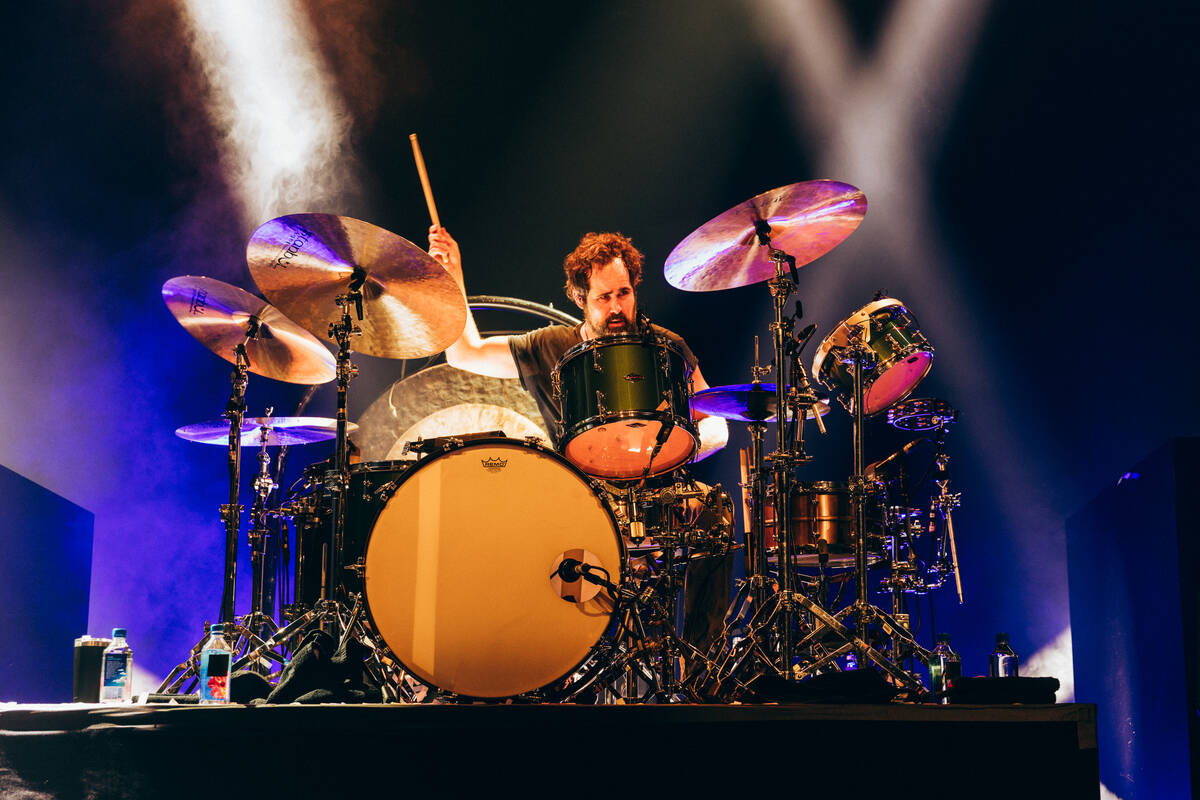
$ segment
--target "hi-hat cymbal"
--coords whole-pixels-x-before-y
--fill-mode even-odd
[[[267,417],[242,419],[240,442],[242,447],[256,447],[262,444],[263,426],[268,428],[266,445],[273,446],[304,444],[334,439],[337,434],[337,423],[335,419],[319,417]],[[229,443],[230,422],[226,417],[180,427],[175,433],[181,438],[198,443],[225,445]],[[355,432],[359,427],[353,423],[347,423],[347,435]]]
[[[692,409],[710,415],[743,422],[762,422],[775,420],[776,414],[776,386],[772,383],[756,383],[713,387],[696,393],[692,399]],[[829,412],[828,400],[823,399],[814,404],[822,417]],[[804,410],[805,419],[815,417],[815,409],[811,406]]]
[[[169,280],[163,285],[162,294],[168,309],[184,328],[209,349],[231,363],[236,363],[235,348],[245,340],[253,317],[259,324],[257,335],[245,344],[250,372],[286,382],[302,384],[320,384],[332,380],[336,374],[334,356],[311,334],[264,300],[239,288],[215,279],[197,276],[181,276]]]
[[[831,180],[814,180],[785,186],[762,193],[710,220],[679,243],[667,258],[664,269],[665,278],[672,286],[689,291],[712,291],[738,287],[772,279],[775,275],[775,264],[770,260],[768,248],[759,245],[755,225],[761,220],[769,225],[771,245],[795,258],[797,266],[807,264],[836,247],[856,229],[866,213],[867,201],[862,191],[851,185]]]
[[[361,285],[365,318],[355,321],[363,334],[354,340],[354,349],[370,355],[391,358],[421,358],[439,353],[455,341],[464,329],[468,307],[456,280],[426,252],[404,238],[366,222],[343,216],[307,213],[282,216],[265,223],[254,232],[246,248],[250,272],[263,293],[303,327],[322,337],[328,334],[329,324],[342,319],[334,297],[348,293],[353,282]]]

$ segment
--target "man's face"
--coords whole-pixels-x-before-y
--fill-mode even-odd
[[[593,268],[590,275],[588,292],[582,303],[576,296],[576,303],[584,313],[584,330],[587,338],[632,332],[637,312],[635,292],[630,282],[627,269],[619,257],[604,265]]]

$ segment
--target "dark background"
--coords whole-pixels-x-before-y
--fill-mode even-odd
[[[140,665],[160,677],[182,658],[218,610],[223,537],[217,511],[226,494],[223,450],[176,439],[175,427],[221,416],[228,393],[228,365],[193,340],[162,306],[159,287],[177,274],[209,275],[253,291],[244,246],[257,224],[283,213],[317,211],[356,216],[424,245],[428,219],[406,136],[419,132],[442,220],[463,246],[469,293],[509,295],[565,307],[558,264],[586,230],[621,230],[648,256],[641,305],[656,321],[687,336],[711,385],[746,382],[755,334],[767,340],[771,301],[764,285],[699,295],[667,287],[661,266],[673,246],[711,217],[766,189],[815,178],[834,178],[862,188],[871,206],[860,229],[837,250],[801,270],[799,294],[819,339],[880,289],[908,303],[938,356],[918,395],[942,398],[963,412],[949,439],[962,506],[955,518],[966,600],[960,607],[948,586],[922,607],[919,636],[949,629],[970,673],[984,672],[993,632],[1006,629],[1026,659],[1056,643],[1062,660],[1043,656],[1043,672],[1070,681],[1064,520],[1168,436],[1197,433],[1193,352],[1197,184],[1195,92],[1200,11],[1189,2],[1127,3],[674,2],[636,3],[300,2],[345,114],[327,182],[295,180],[258,208],[241,201],[224,150],[231,135],[213,117],[214,82],[188,38],[181,5],[137,1],[26,4],[6,13],[4,146],[0,152],[0,242],[3,252],[0,462],[96,514],[89,632],[126,625]],[[845,480],[850,466],[850,418],[838,410],[826,438],[810,438],[805,480]],[[352,419],[409,365],[361,356],[350,400]],[[304,388],[252,377],[249,412],[291,413]],[[731,447],[696,471],[732,489],[745,431],[733,425]],[[868,431],[868,459],[882,457],[905,439],[875,420]],[[320,389],[307,412],[333,415],[335,391]],[[294,467],[326,457],[325,445],[292,450]],[[815,91],[805,79],[822,71],[834,78]],[[310,100],[274,97],[294,112]]]

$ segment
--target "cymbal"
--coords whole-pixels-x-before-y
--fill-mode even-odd
[[[360,280],[365,318],[358,322],[354,309],[350,311],[362,334],[354,340],[354,350],[386,358],[421,358],[439,353],[455,341],[465,328],[467,304],[457,282],[438,261],[404,238],[366,222],[343,216],[307,213],[282,216],[265,223],[254,232],[247,246],[247,261],[254,280],[264,294],[304,328],[320,336],[328,336],[329,324],[342,319],[334,297],[348,293],[352,282]]]
[[[714,387],[698,392],[692,397],[692,408],[697,411],[719,417],[745,422],[762,422],[774,420],[776,416],[776,386],[772,383],[730,385]],[[830,409],[827,399],[820,399],[817,404],[821,416],[826,415]],[[805,418],[810,419],[814,417],[814,411],[811,406],[803,410]]]
[[[168,309],[184,328],[209,349],[231,363],[236,363],[235,347],[245,339],[251,317],[256,318],[260,325],[258,335],[245,344],[250,372],[286,382],[302,384],[320,384],[332,380],[336,374],[334,357],[325,346],[311,334],[264,300],[239,288],[215,279],[197,276],[181,276],[169,280],[163,285],[162,294]]]
[[[337,423],[335,419],[319,417],[270,417],[266,418],[243,418],[240,441],[242,447],[256,447],[262,444],[262,426],[269,426],[267,446],[278,446],[313,443],[337,438]],[[227,445],[229,441],[230,422],[226,417],[180,427],[175,431],[176,435],[186,440],[206,444]],[[358,425],[347,422],[347,435],[357,431]]]
[[[797,267],[807,264],[835,248],[857,228],[866,213],[867,201],[862,191],[851,185],[831,180],[815,180],[781,187],[760,194],[710,220],[679,243],[666,259],[664,274],[668,284],[689,291],[712,291],[739,287],[775,278],[775,266],[769,257],[769,249],[758,245],[755,222],[764,221],[770,226],[771,246],[795,257]]]

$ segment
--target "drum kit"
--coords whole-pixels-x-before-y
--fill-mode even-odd
[[[294,214],[270,220],[255,231],[246,247],[249,272],[267,300],[217,280],[190,275],[167,280],[162,295],[174,318],[201,343],[234,365],[224,417],[177,429],[181,439],[227,446],[229,500],[219,509],[226,535],[220,621],[235,632],[236,667],[272,675],[314,628],[365,645],[365,674],[389,700],[408,702],[726,702],[753,698],[756,682],[769,676],[794,681],[844,668],[847,654],[876,665],[896,686],[919,692],[922,684],[904,661],[931,657],[910,634],[905,602],[957,575],[951,514],[960,497],[951,491],[944,439],[958,412],[939,400],[908,398],[931,369],[934,352],[902,301],[880,296],[844,320],[820,343],[811,369],[814,380],[837,392],[854,422],[854,472],[848,481],[797,482],[806,420],[823,427],[837,406],[818,394],[799,357],[815,326],[794,334],[797,319],[783,313],[801,267],[834,248],[854,231],[866,212],[866,197],[851,185],[825,180],[781,186],[712,219],[680,243],[665,262],[667,282],[686,291],[712,291],[766,282],[774,302],[773,368],[754,364],[751,383],[693,391],[689,366],[678,346],[652,330],[585,341],[567,351],[551,375],[563,430],[558,452],[537,435],[511,436],[466,402],[436,422],[460,430],[404,425],[403,442],[370,445],[391,460],[354,461],[347,407],[353,352],[394,359],[433,358],[456,340],[465,325],[468,303],[454,278],[421,248],[368,222],[327,214]],[[745,548],[748,574],[715,643],[705,651],[676,635],[679,599],[688,563]],[[735,542],[733,502],[720,486],[705,486],[687,473],[700,441],[693,410],[747,425],[752,444],[743,457],[746,539]],[[248,417],[245,398],[249,374],[310,386],[337,381],[335,417]],[[242,446],[260,449],[249,532],[253,587],[250,615],[235,612]],[[872,465],[863,464],[864,419],[885,414],[896,429],[935,433]],[[280,497],[269,448],[281,447],[277,477],[288,446],[332,441],[333,457],[304,468],[304,478]],[[925,442],[933,447],[938,490],[928,513],[912,505],[907,454]],[[195,686],[201,640],[158,691],[176,694]],[[886,564],[893,608],[886,612],[868,603],[868,569]],[[441,365],[413,376],[427,394],[456,380]],[[828,589],[857,580],[855,601],[837,611]],[[937,540],[935,555],[922,561],[916,545],[926,535]],[[777,450],[763,453],[769,425],[776,430]],[[317,336],[337,345],[333,355]]]

